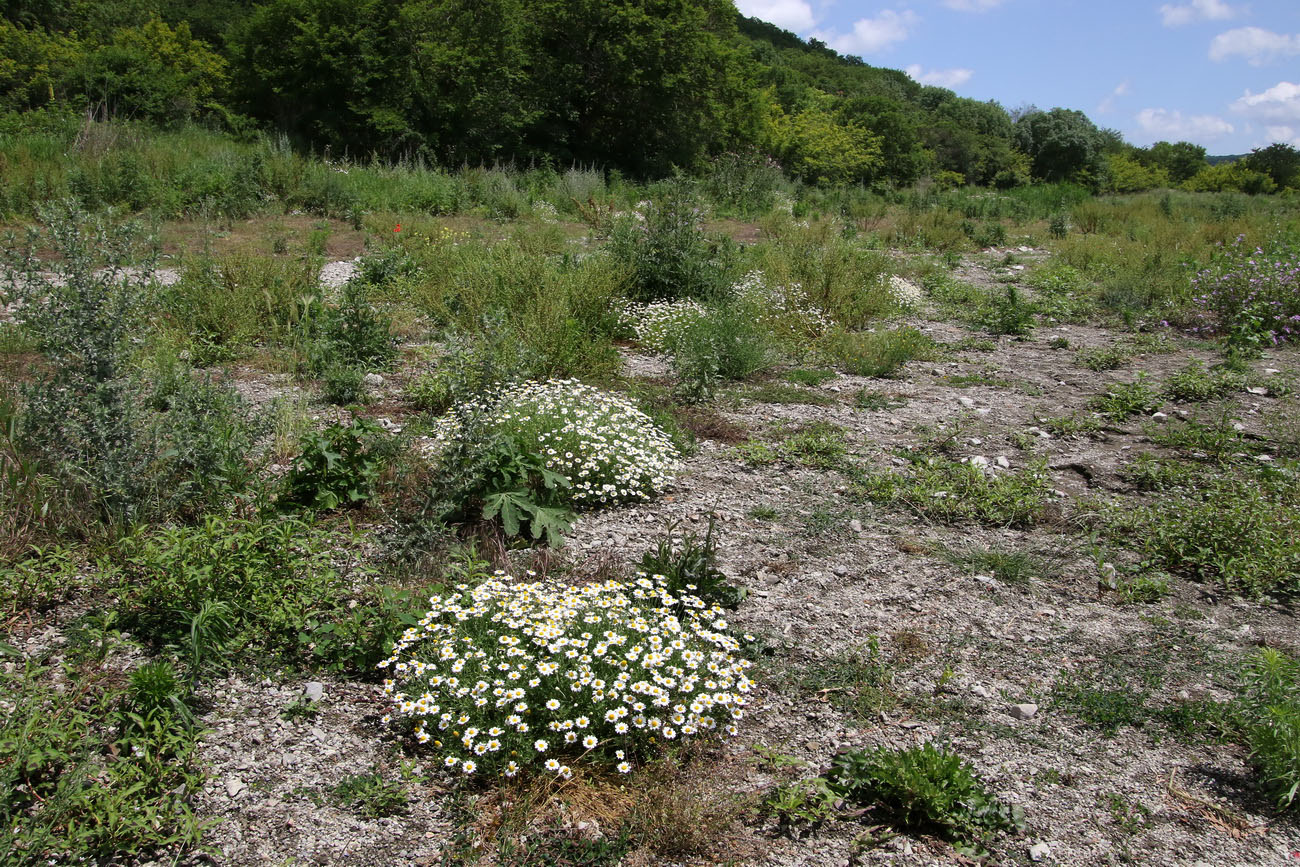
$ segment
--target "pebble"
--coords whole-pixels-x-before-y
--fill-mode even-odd
[[[1037,862],[1042,861],[1050,855],[1050,847],[1045,843],[1040,842],[1029,847],[1028,853],[1031,860]]]
[[[971,398],[965,396],[958,398],[958,402],[962,407],[969,408],[973,408],[975,405],[975,401]]]
[[[308,682],[303,688],[302,695],[308,702],[318,702],[322,700],[324,693],[324,685],[320,682]]]
[[[1151,419],[1157,422],[1163,422],[1167,421],[1168,417],[1166,413],[1157,411],[1150,416]]]
[[[245,783],[240,779],[236,777],[229,777],[225,783],[225,789],[229,798],[234,799],[238,798],[246,788]]]
[[[848,568],[842,565],[836,565],[833,569],[835,576],[843,577],[847,575],[849,571]]]
[[[363,378],[363,383],[368,387],[375,388],[382,387],[386,381],[383,376],[374,372],[365,374]]]
[[[983,699],[987,699],[992,697],[991,693],[987,688],[977,683],[970,688],[971,693],[976,696]]]
[[[998,456],[995,461],[996,465],[1001,468],[1006,469],[1010,468],[1010,464],[1009,459],[1005,456]]]
[[[863,532],[863,526],[861,522],[856,519],[852,519],[849,523],[850,530],[855,533],[859,533]]]
[[[1268,389],[1264,387],[1249,387],[1245,390],[1249,393],[1255,395],[1265,395],[1268,393]]]
[[[1034,717],[1038,711],[1038,705],[1034,703],[1020,703],[1010,707],[1009,714],[1014,718],[1020,720],[1028,720]]]

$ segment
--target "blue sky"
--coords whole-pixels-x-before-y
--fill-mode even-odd
[[[1157,140],[1186,140],[1205,146],[1210,154],[1242,153],[1278,140],[1300,147],[1300,0],[896,0],[878,3],[849,0],[736,0],[740,10],[803,36],[818,38],[842,53],[857,55],[872,65],[903,69],[917,81],[949,88],[963,96],[997,101],[1009,108],[1031,103],[1045,109],[1059,106],[1083,110],[1100,126],[1118,129],[1130,143],[1146,146]]]

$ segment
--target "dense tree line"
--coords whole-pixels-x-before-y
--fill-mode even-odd
[[[729,0],[0,0],[0,110],[69,109],[171,124],[200,120],[244,135],[262,127],[284,133],[303,146],[355,155],[420,156],[449,165],[498,161],[595,164],[646,177],[699,166],[719,153],[738,152],[775,157],[787,172],[810,183],[911,184],[926,176],[945,183],[1010,187],[1034,181],[1069,181],[1124,192],[1163,186],[1267,192],[1299,183],[1300,153],[1279,143],[1232,163],[1210,167],[1203,148],[1184,142],[1135,148],[1074,110],[1008,110],[916,82],[900,71],[875,67],[736,12]]]

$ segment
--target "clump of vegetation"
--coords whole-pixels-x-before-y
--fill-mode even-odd
[[[382,667],[393,673],[384,690],[394,704],[386,721],[398,717],[420,743],[438,751],[443,765],[461,775],[515,776],[524,771],[544,772],[564,778],[574,775],[571,764],[583,760],[611,764],[619,773],[630,773],[633,761],[656,754],[662,744],[715,732],[734,734],[752,684],[745,673],[751,663],[739,657],[740,643],[726,633],[722,610],[688,594],[674,595],[667,590],[667,578],[641,576],[630,582],[606,581],[575,588],[543,582],[511,583],[498,577],[433,598],[431,611],[399,641]],[[675,642],[645,642],[644,635],[654,629],[672,631]],[[591,658],[576,669],[565,658],[567,648]],[[663,671],[680,668],[683,675],[666,679]],[[636,650],[630,666],[624,657]]]
[[[688,594],[732,610],[748,595],[745,589],[731,584],[725,574],[717,565],[717,544],[715,540],[715,521],[711,518],[703,540],[693,533],[687,534],[676,543],[670,529],[641,559],[639,569],[647,575],[665,577],[667,591],[674,595]]]
[[[1252,349],[1300,338],[1300,255],[1291,247],[1281,243],[1273,244],[1267,249],[1249,244],[1240,236],[1232,244],[1224,248],[1212,264],[1192,278],[1197,304],[1211,317],[1209,327],[1223,334],[1231,345]]]
[[[1277,592],[1293,592],[1300,587],[1300,497],[1292,480],[1284,473],[1265,470],[1241,476],[1222,475],[1206,479],[1199,486],[1170,489],[1160,502],[1108,510],[1107,527],[1114,536],[1128,542],[1151,563],[1168,572],[1221,586],[1228,591],[1256,595]]]
[[[1160,391],[1150,384],[1145,374],[1140,373],[1133,382],[1115,384],[1104,394],[1098,396],[1091,401],[1090,407],[1111,421],[1122,422],[1134,415],[1149,415],[1159,410],[1164,403]]]
[[[838,331],[828,336],[824,343],[824,348],[829,357],[850,374],[870,377],[890,377],[896,375],[907,361],[932,359],[938,351],[933,340],[911,326],[904,326],[893,330],[862,332]]]
[[[228,388],[175,362],[159,373],[151,387],[134,364],[132,334],[140,329],[150,291],[149,261],[140,266],[136,229],[111,225],[73,210],[46,212],[48,233],[32,232],[26,253],[6,249],[10,297],[19,302],[19,324],[33,336],[44,360],[33,381],[23,386],[19,405],[8,408],[5,433],[10,478],[35,486],[42,475],[62,488],[61,497],[37,499],[42,509],[62,502],[68,511],[47,516],[55,525],[90,520],[122,527],[141,520],[161,519],[182,511],[197,511],[236,492],[252,477],[246,458],[252,446],[253,426],[241,399]],[[50,243],[58,256],[50,273],[33,257],[36,243]]]
[[[357,418],[348,426],[332,425],[322,431],[308,434],[301,440],[301,452],[295,460],[285,482],[285,492],[281,500],[282,505],[328,511],[344,506],[354,507],[365,503],[372,497],[381,469],[381,462],[372,441],[382,435],[382,429],[372,422]]]
[[[1228,395],[1244,389],[1247,383],[1247,376],[1237,371],[1224,368],[1207,369],[1199,360],[1192,360],[1186,367],[1169,377],[1165,383],[1165,393],[1170,399],[1182,402],[1201,402]]]
[[[1300,662],[1274,649],[1265,648],[1252,658],[1246,666],[1243,702],[1246,725],[1246,738],[1251,754],[1266,790],[1274,797],[1279,808],[1294,810],[1300,802]]]
[[[178,856],[200,845],[204,823],[189,806],[204,784],[195,742],[197,731],[189,726],[183,702],[172,700],[184,688],[155,663],[153,670],[136,669],[129,688],[107,686],[100,678],[57,679],[51,667],[31,660],[0,672],[0,687],[6,697],[6,711],[0,715],[0,814],[5,830],[0,842],[6,863],[26,867],[87,858],[104,859]]]
[[[883,748],[843,753],[835,757],[828,778],[832,790],[848,801],[877,809],[892,823],[905,830],[933,833],[947,840],[978,850],[1000,832],[1017,832],[1024,829],[1023,814],[1019,807],[1000,802],[959,755],[928,742],[922,746],[898,750]]]
[[[870,474],[857,484],[864,496],[878,502],[903,505],[927,517],[947,521],[974,521],[995,526],[1026,526],[1033,523],[1043,511],[1050,485],[1042,461],[1020,470],[992,473],[984,468],[935,456],[917,456],[908,471]]]
[[[730,286],[730,248],[705,236],[698,203],[684,183],[668,184],[663,195],[645,204],[637,219],[629,217],[619,221],[610,239],[610,252],[630,273],[629,297],[636,302],[674,301],[678,299],[722,300]]]

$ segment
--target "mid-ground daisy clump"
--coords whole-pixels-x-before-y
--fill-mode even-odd
[[[649,417],[621,397],[573,380],[551,380],[543,382],[527,381],[510,387],[497,396],[461,404],[441,421],[436,437],[445,444],[458,437],[500,437],[511,441],[520,453],[540,455],[547,469],[564,477],[569,485],[557,493],[574,508],[589,508],[648,499],[664,491],[673,480],[680,454],[667,435]]]
[[[583,758],[607,761],[621,773],[665,743],[710,733],[735,734],[752,683],[745,673],[751,663],[738,657],[739,641],[728,633],[722,610],[690,595],[672,595],[663,577],[640,574],[633,582],[609,581],[574,587],[545,582],[517,583],[501,573],[477,586],[458,585],[453,594],[432,597],[429,614],[403,635],[381,667],[392,672],[383,689],[394,705],[384,720],[402,719],[418,741],[440,752],[443,765],[459,773],[513,776],[530,767],[568,777],[573,763]]]

